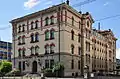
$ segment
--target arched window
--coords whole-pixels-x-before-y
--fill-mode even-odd
[[[45,26],[47,26],[49,22],[49,18],[47,16],[45,19]]]
[[[25,54],[26,49],[24,47],[22,50],[22,55],[24,58]]]
[[[35,29],[39,28],[38,27],[38,23],[39,23],[37,19],[35,22]]]
[[[74,45],[72,43],[71,48],[71,54],[74,54]]]
[[[23,35],[22,38],[22,44],[25,44],[25,35]]]
[[[36,46],[35,49],[35,54],[38,54],[39,52],[39,46]]]
[[[53,54],[55,49],[54,50],[55,46],[53,43],[50,45],[50,53]]]
[[[74,31],[72,29],[71,34],[71,40],[74,40]]]
[[[79,33],[78,35],[78,40],[79,44],[81,40],[81,37]]]
[[[35,35],[35,41],[38,42],[39,40],[39,35],[38,31]]]
[[[54,31],[56,30],[52,29],[50,31],[50,39],[54,39]]]
[[[22,32],[21,31],[21,25],[19,25],[18,28],[18,33]]]
[[[32,46],[30,50],[31,50],[31,55],[34,55],[34,47]]]
[[[45,46],[45,54],[49,54],[49,45],[47,43]]]
[[[51,24],[50,22],[51,25],[54,24],[54,16],[51,16],[50,18]]]
[[[21,43],[21,36],[19,36],[18,39],[18,45],[22,44]]]
[[[23,50],[19,49],[18,50],[18,56],[21,57],[21,51]]]
[[[31,37],[31,43],[34,42],[34,34],[32,32]]]
[[[74,26],[74,17],[72,17],[72,26]]]
[[[34,24],[33,26],[34,22],[32,20],[31,25],[31,31],[34,27]]]
[[[46,30],[45,33],[45,40],[49,40],[49,30]]]
[[[25,24],[23,24],[22,27],[22,32],[26,31],[25,30]]]

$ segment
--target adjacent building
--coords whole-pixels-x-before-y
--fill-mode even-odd
[[[92,23],[93,25],[94,21],[92,17],[88,12],[84,13],[79,12],[74,9],[70,6],[68,1],[66,5],[66,3],[58,4],[60,5],[55,5],[46,9],[39,11],[35,13],[31,14],[15,19],[11,21],[13,29],[12,28],[13,34],[13,52],[14,52],[12,56],[13,60],[12,59],[13,64],[13,68],[17,68],[23,72],[25,73],[30,72],[36,72],[40,73],[42,68],[52,68],[53,64],[57,62],[59,62],[63,63],[65,68],[64,73],[65,76],[75,76],[82,75],[84,71],[84,67],[87,65],[89,67],[89,71],[92,72],[102,71],[103,72],[109,72],[114,70],[116,66],[115,67],[116,59],[116,40],[117,40],[111,30],[97,30],[92,28]]]
[[[12,48],[12,43],[3,41],[0,41],[0,60],[4,60],[11,61]]]

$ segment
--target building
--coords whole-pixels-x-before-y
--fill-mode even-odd
[[[116,69],[120,69],[120,59],[116,59]]]
[[[68,1],[66,5],[66,3],[58,4],[60,5],[55,5],[46,9],[39,11],[35,13],[31,14],[15,19],[11,21],[13,29],[13,51],[14,53],[12,59],[13,57],[13,67],[16,68],[20,69],[21,71],[25,73],[30,72],[36,72],[40,73],[42,68],[47,68],[51,67],[54,63],[59,61],[64,64],[65,69],[64,71],[64,75],[67,76],[83,75],[84,69],[84,68],[87,64],[88,67],[90,72],[99,71],[105,71],[110,72],[108,71],[113,71],[115,67],[116,57],[116,40],[117,40],[114,36],[111,30],[103,30],[105,31],[92,29],[92,25],[94,21],[91,15],[87,12],[83,14],[82,13],[77,11],[70,6]]]
[[[12,43],[3,41],[0,41],[0,60],[6,60],[11,61],[12,48]]]

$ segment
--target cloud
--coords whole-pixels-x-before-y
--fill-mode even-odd
[[[109,5],[109,2],[107,2],[102,5],[106,6]]]
[[[116,58],[119,58],[120,60],[120,48],[117,48],[116,51]]]
[[[39,4],[41,2],[38,0],[29,0],[25,2],[24,3],[24,7],[28,9],[30,9]]]

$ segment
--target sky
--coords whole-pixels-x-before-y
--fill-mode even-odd
[[[117,42],[116,57],[120,59],[120,32],[119,34],[120,28],[120,11],[119,9],[120,5],[120,0],[95,0],[92,2],[88,4],[86,4],[79,6],[75,7],[74,5],[83,2],[87,0],[70,0],[70,5],[74,8],[79,11],[82,11],[82,13],[89,12],[92,16],[95,22],[93,25],[93,27],[97,29],[98,28],[98,24],[100,21],[101,26],[101,30],[106,30],[111,29],[113,32],[115,36],[118,39]],[[59,4],[63,1],[64,2],[65,0],[1,0],[0,5],[0,40],[5,41],[13,42],[12,41],[12,27],[10,23],[8,22],[11,21],[13,19],[29,14],[52,6],[53,5]],[[117,14],[117,17],[101,20],[102,19],[107,17],[116,16]]]

